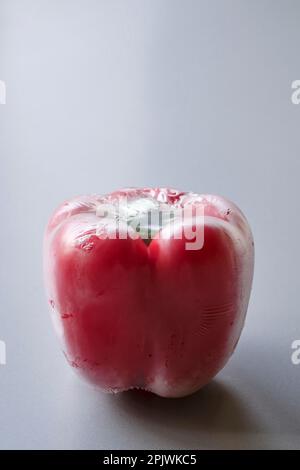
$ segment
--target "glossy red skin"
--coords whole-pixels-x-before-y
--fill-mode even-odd
[[[88,381],[106,391],[121,391],[133,388],[143,388],[162,396],[174,397],[190,394],[209,382],[225,364],[234,350],[244,323],[250,292],[253,270],[253,243],[250,230],[243,216],[235,206],[220,197],[222,207],[229,206],[223,213],[210,195],[206,205],[206,214],[212,223],[205,224],[204,245],[201,250],[185,250],[185,240],[155,238],[148,247],[142,239],[99,239],[92,228],[83,243],[74,242],[76,233],[86,232],[96,218],[89,204],[94,204],[95,196],[70,201],[66,209],[62,205],[49,222],[45,238],[45,278],[54,321],[68,362]],[[234,238],[230,233],[230,223],[240,230]],[[244,237],[243,248],[237,248],[238,237]]]

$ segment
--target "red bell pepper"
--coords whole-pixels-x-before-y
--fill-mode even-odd
[[[225,364],[235,349],[243,327],[249,299],[253,274],[254,252],[252,235],[245,217],[235,205],[222,197],[181,192],[169,189],[146,189],[124,189],[106,196],[93,195],[75,198],[61,205],[51,218],[46,230],[44,244],[44,265],[46,286],[53,322],[68,362],[79,374],[104,391],[117,392],[135,388],[144,389],[166,397],[176,397],[190,394],[209,382]],[[160,217],[169,211],[173,214],[171,218]],[[180,217],[185,211],[189,216]]]

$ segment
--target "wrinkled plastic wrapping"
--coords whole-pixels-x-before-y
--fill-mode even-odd
[[[169,189],[146,189],[124,189],[106,196],[91,195],[75,198],[62,204],[51,217],[45,233],[44,248],[44,262],[45,282],[53,323],[68,362],[83,377],[103,390],[116,392],[136,388],[146,389],[162,396],[182,396],[194,392],[212,379],[225,364],[235,349],[243,327],[249,299],[253,274],[254,252],[252,235],[245,217],[234,204],[218,196],[187,193]],[[196,222],[202,240],[198,249],[187,249],[187,242],[191,243],[191,233],[196,232],[193,216],[198,210],[200,215]],[[157,218],[149,224],[149,213],[156,214],[174,212],[171,222]],[[184,219],[181,215],[188,207],[190,215]]]

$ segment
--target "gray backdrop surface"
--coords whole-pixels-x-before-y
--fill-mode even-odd
[[[300,106],[291,103],[291,82],[300,78],[299,44],[300,1],[172,0],[100,1],[0,0],[0,78],[7,86],[6,105],[0,105],[0,195],[2,219],[0,235],[1,256],[0,277],[0,339],[6,342],[8,364],[0,366],[0,448],[84,448],[300,448],[300,367],[291,363],[292,341],[300,339],[299,232],[299,154]],[[236,202],[246,214],[252,227],[256,245],[255,279],[246,325],[235,355],[213,383],[192,397],[176,400],[168,400],[132,393],[117,396],[103,395],[80,382],[66,365],[53,332],[43,291],[41,250],[43,231],[50,213],[61,201],[74,195],[95,192],[104,193],[125,186],[169,186],[224,195]]]

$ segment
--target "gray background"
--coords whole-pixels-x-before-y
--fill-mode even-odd
[[[1,274],[0,337],[7,344],[7,366],[0,366],[0,448],[8,448],[248,448],[300,448],[300,367],[291,363],[291,342],[300,338],[299,265],[299,153],[300,107],[291,103],[291,82],[300,78],[299,48],[300,38],[300,1],[218,1],[114,0],[100,1],[0,0],[0,78],[7,84],[7,105],[0,105],[0,126]],[[256,242],[255,280],[245,329],[235,355],[213,383],[190,398],[171,400],[131,393],[116,396],[103,395],[80,382],[66,365],[51,327],[42,281],[41,249],[44,226],[52,210],[63,200],[76,194],[113,191],[121,186],[163,185],[225,195],[237,203],[248,216]]]

